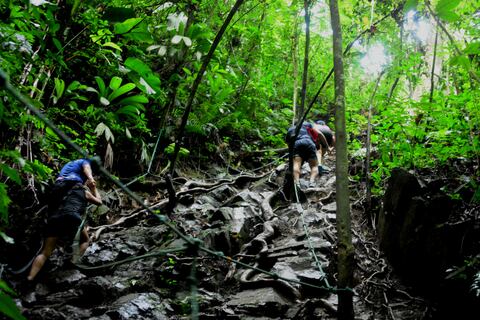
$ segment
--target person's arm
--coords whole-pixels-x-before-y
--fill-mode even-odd
[[[318,134],[318,139],[317,137],[319,145],[327,146],[327,150],[329,147],[329,146],[328,142],[326,138],[322,132],[316,128],[314,129],[316,130]]]
[[[328,151],[331,152],[333,152],[334,146],[335,148],[336,142],[335,134],[332,130],[332,142],[330,146],[328,147]]]
[[[93,177],[92,170],[90,165],[86,160],[82,166],[83,170],[83,171],[86,177],[87,177],[86,184],[90,189],[93,193],[94,192],[93,188],[96,186],[96,182]]]
[[[91,189],[93,191],[85,190],[85,195],[88,202],[98,205],[102,205],[102,200],[97,188],[93,186],[93,190]]]

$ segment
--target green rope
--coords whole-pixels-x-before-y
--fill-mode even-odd
[[[222,252],[214,251],[208,248],[201,246],[199,249],[211,255],[213,255],[225,260],[228,262],[234,263],[243,267],[262,273],[271,277],[274,279],[278,279],[297,284],[317,289],[325,290],[330,292],[334,292],[345,291],[353,292],[353,289],[349,288],[343,288],[320,286],[298,280],[287,278],[280,275],[276,273],[271,272],[249,265],[238,260],[233,259],[227,256]]]
[[[198,280],[196,276],[196,271],[197,255],[195,255],[192,262],[191,270],[189,278],[190,282],[191,294],[191,311],[192,317],[191,315],[192,320],[198,320],[199,318],[199,314],[198,293]]]
[[[61,130],[56,126],[37,108],[24,96],[15,88],[10,83],[7,75],[0,68],[0,86],[2,86],[29,109],[33,113],[45,123],[49,127],[71,147],[79,153],[85,158],[88,158],[88,154],[76,144]],[[188,243],[192,242],[191,237],[188,237],[182,233],[173,225],[167,222],[167,218],[163,215],[157,214],[150,209],[139,196],[134,193],[120,181],[112,175],[99,163],[97,163],[99,167],[99,171],[114,184],[124,191],[130,198],[134,200],[144,209],[156,217],[171,230]]]
[[[327,277],[315,252],[315,250],[311,241],[311,238],[309,234],[308,229],[304,220],[304,214],[303,216],[304,211],[299,201],[297,186],[294,183],[294,187],[296,199],[297,209],[300,213],[301,218],[303,226],[308,242],[311,251],[317,265],[325,283],[327,287],[331,287],[329,284]]]
[[[145,254],[137,256],[133,256],[122,260],[104,264],[96,266],[88,266],[81,264],[75,264],[76,267],[82,270],[96,270],[113,267],[130,262],[147,258],[152,257],[164,256],[170,253],[174,253],[184,251],[188,248],[186,247],[178,247],[180,248],[175,248],[155,251]]]
[[[124,191],[130,198],[134,200],[144,209],[151,214],[156,216],[161,223],[165,225],[187,243],[190,247],[195,246],[200,250],[209,254],[250,269],[266,274],[274,279],[278,279],[308,287],[325,290],[331,292],[346,291],[353,292],[352,288],[340,288],[319,286],[293,279],[286,278],[278,274],[248,265],[240,261],[228,257],[222,252],[217,252],[203,246],[201,240],[188,236],[179,231],[175,226],[168,222],[166,216],[157,214],[150,209],[139,196],[133,192],[121,182],[114,177],[99,163],[99,171],[114,184]],[[0,87],[4,87],[8,91],[23,104],[49,127],[71,147],[87,159],[88,154],[76,144],[62,131],[52,123],[49,119],[45,117],[41,111],[31,104],[29,100],[10,84],[8,77],[0,68]],[[161,255],[165,254],[163,250],[154,253],[128,258],[124,260],[99,266],[91,267],[80,265],[76,266],[85,270],[92,270],[109,267],[128,262],[153,256]],[[173,252],[185,250],[185,248],[175,248]],[[298,203],[298,194],[296,194],[297,200]],[[192,304],[192,311],[194,307]]]

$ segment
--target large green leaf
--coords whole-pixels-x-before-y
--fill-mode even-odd
[[[136,27],[142,22],[143,18],[130,18],[121,23],[116,23],[114,26],[114,32],[117,34],[124,34],[130,31],[134,28]]]
[[[135,28],[131,31],[123,35],[124,37],[135,41],[147,43],[151,43],[153,42],[152,33],[150,32],[146,23],[141,23]]]
[[[455,65],[461,66],[466,70],[470,70],[471,66],[470,60],[466,56],[462,55],[460,56],[455,56],[450,59],[450,64],[453,66],[457,66]]]
[[[114,91],[119,88],[122,82],[122,79],[120,77],[114,76],[111,80],[109,85],[110,89],[114,90]],[[110,100],[112,100],[111,98]]]
[[[472,43],[469,43],[465,49],[464,50],[464,54],[472,54],[476,55],[480,54],[480,43],[476,42]]]
[[[95,130],[97,137],[101,136],[103,133],[105,136],[105,138],[108,143],[108,141],[112,141],[113,144],[114,142],[114,136],[109,127],[102,122],[98,124]]]
[[[21,184],[21,179],[19,174],[18,171],[3,163],[0,163],[0,172],[4,173],[8,177],[13,180],[13,181],[19,185]]]
[[[122,51],[122,48],[118,45],[115,43],[111,42],[107,42],[102,45],[103,46],[110,47],[120,51]]]
[[[11,297],[4,293],[4,292],[0,291],[0,312],[4,314],[12,319],[17,320],[26,320],[26,318],[22,315],[20,311]]]
[[[418,4],[418,0],[407,0],[403,8],[403,11],[406,12],[410,11],[411,10],[415,10]]]
[[[54,79],[55,87],[55,94],[53,97],[53,103],[56,104],[63,94],[65,89],[65,82],[61,79],[56,78]]]
[[[160,78],[152,73],[151,74],[145,75],[142,76],[139,81],[139,87],[144,93],[151,94],[157,94],[162,91],[161,90],[160,83]]]
[[[127,97],[123,99],[116,103],[117,104],[123,105],[134,104],[139,104],[148,103],[148,98],[142,95],[135,95],[133,96]]]
[[[127,105],[129,106],[125,106],[116,111],[117,114],[122,114],[135,120],[140,112],[138,108],[137,107],[132,105]]]
[[[111,101],[112,101],[116,98],[132,90],[136,87],[134,83],[128,83],[124,85],[117,89],[109,95],[108,99]]]
[[[11,201],[7,193],[7,186],[3,183],[0,182],[0,221],[2,221],[6,223],[8,223],[8,207],[11,202]]]
[[[444,20],[451,22],[458,20],[459,16],[454,12],[453,11],[459,4],[462,0],[440,0],[437,4],[435,8],[435,11],[438,16]]]
[[[128,58],[127,58],[124,64],[125,66],[126,67],[136,72],[140,75],[145,75],[151,73],[152,73],[152,71],[149,66],[139,59],[130,57]]]
[[[0,291],[2,291],[6,292],[6,293],[11,295],[15,295],[15,292],[8,286],[6,282],[0,279]]]
[[[101,77],[95,76],[95,80],[99,88],[99,93],[101,97],[104,97],[106,94],[106,87],[105,83]]]

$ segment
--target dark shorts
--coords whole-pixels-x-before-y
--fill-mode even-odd
[[[316,151],[317,150],[315,145],[313,141],[308,137],[304,138],[302,138],[295,141],[294,148],[294,157],[297,156],[301,157],[303,161],[316,160],[317,160]]]
[[[71,214],[61,214],[59,215],[55,215],[48,218],[46,227],[45,228],[45,237],[57,237],[62,239],[71,240],[74,238],[82,221],[81,217],[77,215]]]

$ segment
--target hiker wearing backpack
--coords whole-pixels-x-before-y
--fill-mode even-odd
[[[98,205],[102,205],[102,200],[96,186],[96,182],[93,177],[93,172],[98,165],[98,160],[88,159],[79,159],[67,163],[61,170],[49,195],[47,224],[45,230],[45,237],[41,252],[34,258],[27,280],[33,280],[41,269],[52,253],[56,246],[59,239],[64,239],[71,242],[75,236],[82,222],[81,216],[85,214],[88,202]],[[87,229],[84,227],[81,232],[80,237],[80,254],[84,253],[88,246],[89,240]]]
[[[304,122],[301,127],[297,136],[293,144],[293,177],[294,183],[297,188],[300,188],[300,173],[303,162],[308,161],[310,168],[310,181],[309,186],[311,187],[315,186],[315,180],[318,175],[317,141],[320,132],[316,130],[312,124],[308,122]],[[294,138],[296,127],[293,126],[288,129],[286,137],[287,144]]]
[[[319,164],[319,173],[328,172],[329,168],[323,165],[323,161],[324,157],[327,152],[331,152],[335,146],[335,136],[332,130],[326,125],[324,121],[320,120],[316,120],[314,124],[316,131],[319,132],[320,137],[317,139],[318,143],[318,147],[316,148],[320,151],[317,153]]]

